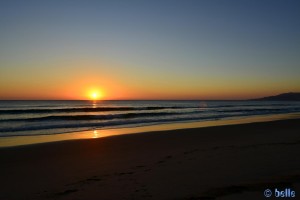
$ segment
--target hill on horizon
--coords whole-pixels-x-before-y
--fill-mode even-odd
[[[256,99],[252,99],[250,100],[266,101],[300,101],[300,93],[291,92],[289,93],[283,93],[278,95],[265,97]]]

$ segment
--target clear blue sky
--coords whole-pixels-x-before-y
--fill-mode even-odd
[[[79,82],[85,87],[98,87],[106,91],[108,99],[148,98],[177,99],[189,99],[210,98],[215,99],[248,98],[292,91],[300,91],[300,1],[285,0],[233,1],[218,0],[196,1],[186,0],[178,1],[174,0],[106,1],[73,0],[49,1],[21,1],[7,0],[0,3],[0,99],[16,99],[29,98],[40,99],[81,98],[82,91],[76,92],[72,85]],[[71,92],[67,96],[66,91]]]

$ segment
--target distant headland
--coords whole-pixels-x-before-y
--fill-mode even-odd
[[[270,96],[256,99],[252,99],[250,100],[265,101],[300,101],[300,93],[297,93],[291,92],[289,93],[285,93],[273,96]]]

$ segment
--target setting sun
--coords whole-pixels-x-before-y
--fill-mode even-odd
[[[97,100],[101,98],[101,93],[98,91],[92,91],[90,94],[90,98],[93,100]]]
[[[95,91],[94,94],[93,92],[91,97],[93,98],[91,99],[97,99],[98,95]]]

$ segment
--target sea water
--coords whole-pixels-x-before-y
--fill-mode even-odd
[[[253,116],[295,113],[300,112],[300,102],[276,101],[0,101],[0,137],[36,135],[55,134],[88,130],[143,126],[157,124],[199,121],[211,121],[223,119],[242,118]]]

